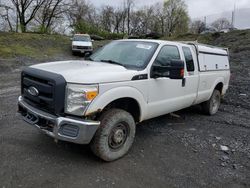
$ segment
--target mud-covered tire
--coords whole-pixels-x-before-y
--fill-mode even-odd
[[[210,99],[207,101],[203,103],[202,104],[202,108],[204,113],[208,115],[213,115],[217,113],[220,106],[221,100],[221,95],[220,91],[216,90],[214,90],[212,95]]]
[[[118,159],[124,156],[128,152],[131,147],[134,140],[136,129],[135,123],[134,119],[131,114],[123,110],[119,109],[111,109],[103,114],[101,118],[101,124],[94,137],[90,145],[91,149],[95,155],[99,157],[105,161],[113,161]]]

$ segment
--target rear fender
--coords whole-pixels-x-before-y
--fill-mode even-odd
[[[222,92],[225,85],[225,81],[223,77],[218,77],[215,81],[213,87],[212,86],[209,98],[211,98],[212,95],[214,90],[219,83],[222,83],[223,85]]]

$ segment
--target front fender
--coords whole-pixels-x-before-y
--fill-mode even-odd
[[[145,100],[143,95],[140,91],[135,88],[127,86],[121,86],[123,87],[118,87],[108,90],[97,97],[94,100],[90,105],[85,113],[85,116],[87,116],[96,112],[100,112],[109,104],[114,101],[118,99],[125,98],[131,98],[137,101],[139,105],[140,111],[140,120],[141,122],[144,118],[146,114],[146,100]]]

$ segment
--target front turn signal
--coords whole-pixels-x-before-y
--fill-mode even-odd
[[[87,101],[91,101],[98,95],[98,91],[88,91],[85,93]]]

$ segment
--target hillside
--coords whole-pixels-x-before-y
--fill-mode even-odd
[[[71,42],[70,37],[59,35],[51,35],[28,33],[10,33],[0,32],[0,72],[8,70],[12,70],[19,67],[19,66],[33,64],[33,63],[50,61],[59,60],[63,60],[79,58],[77,57],[71,56]],[[100,42],[96,41],[98,42],[94,42],[94,47],[100,46],[104,42]]]
[[[23,33],[0,33],[0,58],[5,58],[5,59],[9,58],[24,57],[34,58],[38,59],[46,57],[53,56],[60,54],[62,54],[68,51],[70,44],[70,40],[68,37],[57,35],[43,35],[39,34]]]

